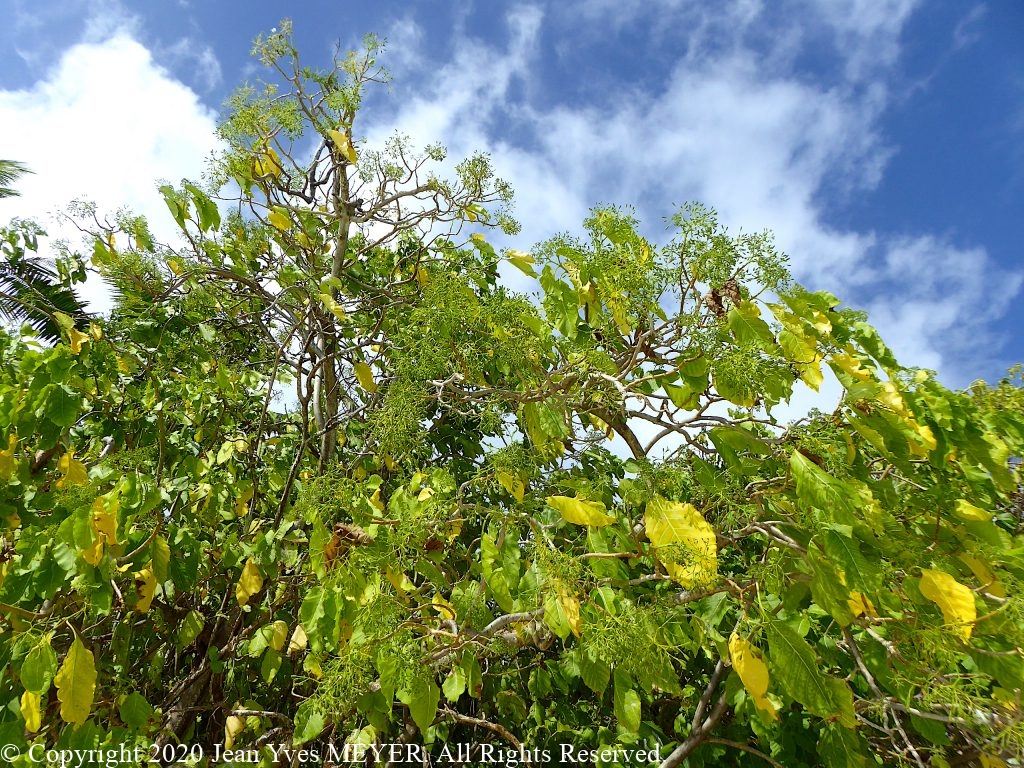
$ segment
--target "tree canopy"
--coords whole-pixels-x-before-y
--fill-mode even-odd
[[[452,164],[439,144],[419,150],[401,135],[379,148],[367,147],[356,119],[367,89],[385,80],[377,38],[321,70],[301,65],[287,25],[254,45],[270,82],[239,89],[219,130],[225,146],[206,180],[161,188],[180,241],[157,243],[144,219],[126,214],[92,230],[88,251],[63,253],[53,276],[67,290],[94,270],[112,286],[114,309],[91,321],[54,309],[62,340],[48,347],[25,334],[0,333],[0,504],[5,521],[0,556],[0,741],[19,747],[15,765],[33,765],[29,750],[138,748],[165,764],[288,764],[299,749],[339,764],[346,744],[374,765],[393,761],[381,744],[421,746],[442,763],[837,766],[1010,764],[1024,749],[1024,548],[1019,456],[1024,455],[1024,400],[1017,380],[952,392],[926,371],[904,368],[861,313],[793,283],[769,234],[729,234],[710,208],[690,203],[675,210],[669,242],[651,242],[629,208],[595,207],[579,238],[562,234],[523,250],[494,248],[492,231],[516,237],[510,190],[483,153]],[[829,372],[844,388],[836,410],[784,423],[771,414],[801,386],[817,388]]]

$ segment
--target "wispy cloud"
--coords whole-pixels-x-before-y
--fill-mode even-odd
[[[515,101],[507,98],[512,82],[538,80],[538,53],[545,38],[558,38],[562,57],[572,56],[564,35],[569,20],[559,12],[526,5],[507,14],[508,43],[497,45],[466,37],[457,40],[453,60],[433,63],[426,78],[403,66],[396,80],[395,112],[381,116],[371,137],[395,125],[421,143],[442,139],[457,151],[483,147],[492,153],[499,173],[513,181],[527,241],[577,227],[585,210],[595,203],[632,203],[656,238],[673,203],[696,198],[716,207],[730,228],[774,230],[800,281],[830,290],[867,310],[908,363],[935,368],[959,384],[993,360],[984,344],[999,342],[987,329],[1020,290],[1021,274],[998,270],[981,246],[959,247],[934,233],[855,230],[832,225],[833,213],[854,195],[872,193],[894,151],[881,128],[900,54],[903,29],[917,4],[914,0],[790,2],[781,42],[766,40],[778,26],[771,7],[755,2],[734,2],[720,7],[674,1],[601,3],[588,0],[572,22],[578,45],[590,45],[602,29],[650,26],[652,38],[666,35],[666,20],[689,19],[658,88],[625,87],[604,101],[582,106],[544,106],[522,89]],[[800,57],[813,47],[815,55],[831,60],[836,77],[815,79],[799,68]]]

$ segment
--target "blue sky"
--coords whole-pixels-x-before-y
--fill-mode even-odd
[[[155,193],[155,180],[200,176],[220,106],[235,85],[259,75],[248,55],[252,38],[291,15],[302,54],[310,65],[326,62],[336,41],[349,48],[371,30],[387,38],[394,87],[370,100],[357,132],[371,145],[398,129],[422,144],[441,140],[455,157],[480,149],[491,152],[498,170],[516,189],[522,249],[559,231],[576,229],[590,206],[600,203],[632,204],[653,240],[668,238],[662,221],[679,203],[696,198],[717,209],[731,230],[773,229],[799,280],[867,311],[906,363],[937,369],[946,382],[959,387],[978,377],[995,378],[1013,362],[1024,361],[1024,264],[1020,232],[1024,211],[1024,6],[1016,2],[885,0],[724,0],[600,0],[506,3],[420,1],[360,3],[118,2],[0,0],[5,25],[0,30],[0,156],[24,160],[36,171],[17,200],[3,201],[0,216],[43,215],[84,194],[109,211],[124,204],[157,220],[167,218]]]

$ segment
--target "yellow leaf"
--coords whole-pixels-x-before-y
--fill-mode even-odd
[[[519,477],[508,472],[498,471],[496,474],[496,478],[500,485],[519,503],[523,501],[525,489],[525,484]]]
[[[974,595],[968,587],[958,582],[950,575],[940,570],[922,569],[922,576],[920,582],[920,591],[925,597],[938,605],[947,624],[954,625],[965,641],[969,640],[977,615]]]
[[[423,501],[427,500],[432,497],[434,493],[433,489],[429,487],[424,487],[417,496],[417,501]]]
[[[183,274],[185,270],[180,260],[175,258],[171,258],[166,261],[168,267],[175,276],[179,276]]]
[[[416,588],[405,572],[394,570],[390,565],[385,568],[385,576],[388,581],[395,589],[399,596],[403,596]]]
[[[74,450],[70,449],[58,461],[58,470],[65,476],[56,482],[56,486],[62,489],[69,486],[78,485],[84,485],[88,483],[88,476],[86,468],[84,464],[74,459]]]
[[[580,603],[577,597],[571,593],[560,581],[556,586],[556,591],[558,603],[573,634],[578,637],[581,635],[582,625],[580,611]]]
[[[417,283],[421,289],[426,287],[429,282],[429,273],[423,266],[417,266],[415,270],[415,276]]]
[[[979,763],[982,768],[1007,768],[1007,763],[997,756],[982,752],[979,756]]]
[[[116,530],[117,524],[117,513],[119,505],[117,496],[112,493],[108,493],[98,497],[93,502],[91,512],[91,525],[93,532],[93,545],[82,553],[85,560],[96,567],[102,558],[105,547],[117,544]]]
[[[286,622],[282,620],[276,620],[272,626],[272,633],[268,643],[269,647],[276,651],[280,652],[284,648],[285,644],[288,639],[288,626]]]
[[[15,454],[18,438],[16,434],[12,432],[8,437],[8,448],[0,452],[0,479],[5,480],[9,480],[16,468]]]
[[[558,511],[566,521],[574,524],[599,527],[605,526],[615,522],[616,518],[605,513],[605,504],[598,502],[592,502],[581,499],[562,496],[550,496],[546,498],[546,503]]]
[[[342,321],[346,321],[348,317],[340,305],[330,293],[321,293],[317,295],[326,308],[338,319]]]
[[[297,624],[288,645],[288,654],[293,654],[301,651],[305,649],[308,643],[308,639],[304,628],[301,624]]]
[[[275,208],[270,211],[268,215],[268,221],[272,226],[281,231],[286,231],[290,228],[292,223],[290,218],[284,213],[282,211]]]
[[[849,608],[852,614],[856,617],[863,615],[871,617],[878,617],[877,611],[868,597],[857,591],[851,591],[848,601]]]
[[[225,719],[224,740],[224,748],[229,751],[233,746],[237,737],[242,733],[245,727],[245,719],[235,715],[230,715]]]
[[[354,371],[357,379],[361,387],[369,393],[376,393],[377,387],[370,366],[363,362],[358,362],[354,364]]]
[[[252,487],[248,487],[240,494],[235,503],[234,510],[236,517],[243,517],[249,512],[249,504],[254,495]]]
[[[81,352],[83,343],[90,341],[90,338],[87,334],[79,332],[75,327],[68,330],[70,346],[73,355],[77,355]]]
[[[264,151],[254,162],[256,176],[269,176],[276,178],[281,175],[282,169],[279,157],[276,152],[272,147],[268,147]]]
[[[22,716],[25,722],[25,730],[31,733],[36,733],[39,729],[41,724],[40,701],[40,695],[26,690],[22,695],[20,703]]]
[[[509,250],[507,253],[507,260],[521,271],[528,275],[534,276],[536,274],[532,267],[535,262],[534,258],[531,254],[516,250]]]
[[[757,708],[774,720],[778,719],[776,707],[766,696],[768,690],[769,678],[768,670],[763,661],[759,658],[753,645],[733,633],[730,637],[728,645],[732,665]]]
[[[142,570],[134,573],[137,601],[134,608],[135,612],[145,613],[150,609],[152,601],[155,595],[157,586],[157,581],[151,564]]]
[[[66,722],[81,726],[88,719],[93,701],[97,676],[92,652],[86,649],[79,638],[75,639],[54,679],[58,698],[61,703],[60,716]]]
[[[251,597],[258,593],[262,587],[263,582],[263,578],[255,562],[250,557],[245,565],[236,587],[236,598],[240,606],[245,606]]]
[[[1005,589],[996,576],[990,569],[987,564],[980,559],[970,554],[963,553],[957,557],[968,566],[988,594],[1002,598],[1006,596]]]
[[[471,240],[478,243],[483,243],[487,241],[484,235],[480,233],[475,233],[470,236]]]
[[[870,381],[873,377],[871,372],[863,368],[862,363],[851,355],[845,353],[832,355],[831,361],[842,370],[854,378],[863,381]]]
[[[958,517],[967,521],[974,521],[991,522],[992,518],[991,513],[987,512],[963,499],[958,499],[955,504],[955,512]]]
[[[383,513],[384,509],[384,504],[381,498],[381,492],[379,487],[374,490],[374,492],[369,499],[370,504]]]
[[[337,130],[329,130],[328,133],[339,155],[347,159],[349,163],[354,164],[357,162],[357,154],[348,136]]]
[[[99,340],[103,338],[103,334],[102,327],[98,323],[94,322],[90,322],[89,331],[90,336],[95,340]]]
[[[712,527],[692,504],[669,501],[659,496],[654,496],[647,504],[645,515],[646,535],[656,549],[656,554],[670,575],[684,587],[689,588],[695,585],[707,585],[713,583],[717,576],[717,552],[716,535]],[[673,550],[681,550],[683,564]]]

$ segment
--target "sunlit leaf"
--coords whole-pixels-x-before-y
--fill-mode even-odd
[[[258,593],[262,587],[263,583],[263,577],[256,563],[250,558],[246,562],[236,586],[235,596],[239,605],[244,606],[247,604],[251,597]]]
[[[579,525],[590,526],[605,526],[615,522],[616,518],[606,513],[604,503],[588,501],[582,499],[563,496],[549,496],[546,500],[547,504],[557,510],[567,522]]]
[[[74,450],[70,449],[58,460],[58,469],[64,476],[56,482],[56,487],[61,488],[78,485],[84,485],[88,483],[88,473],[85,465],[74,458]]]
[[[76,636],[54,680],[58,692],[57,696],[61,703],[60,716],[66,722],[81,726],[89,717],[92,707],[97,677],[93,654],[83,644],[80,639]]]
[[[697,585],[709,585],[717,579],[717,547],[715,531],[694,506],[688,503],[670,501],[659,496],[654,496],[648,501],[644,517],[647,537],[655,547],[655,553],[673,579],[688,588]]]
[[[976,605],[973,592],[966,586],[958,582],[949,574],[939,570],[923,569],[919,586],[921,593],[939,607],[947,624],[952,625],[965,641],[969,640],[977,617]]]
[[[778,720],[777,708],[766,696],[769,685],[769,676],[768,669],[757,653],[756,649],[747,641],[734,633],[730,636],[728,644],[731,662],[733,666],[751,697],[756,707],[772,719]]]

